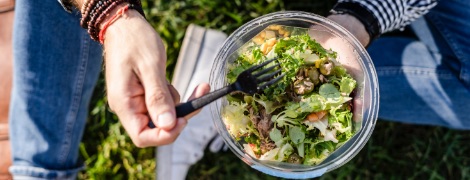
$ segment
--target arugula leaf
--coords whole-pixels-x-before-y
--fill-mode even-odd
[[[305,143],[301,142],[303,143],[299,143],[297,146],[298,154],[300,157],[304,157],[305,155]]]
[[[349,96],[350,93],[355,89],[356,85],[356,81],[350,77],[342,77],[341,81],[340,82],[340,90],[345,96]]]
[[[282,137],[281,131],[280,131],[275,127],[270,131],[269,135],[271,140],[275,142],[282,140],[283,136]]]
[[[295,127],[290,127],[289,130],[289,136],[291,141],[295,144],[299,144],[303,142],[305,138],[305,134],[299,126],[293,126]]]
[[[326,84],[321,85],[319,90],[319,94],[324,97],[327,98],[337,98],[341,96],[339,91],[338,90],[334,85],[329,83],[324,83]]]

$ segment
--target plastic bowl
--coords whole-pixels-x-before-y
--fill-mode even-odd
[[[309,28],[312,32],[311,36],[327,48],[331,48],[338,53],[338,61],[344,66],[357,82],[357,86],[353,101],[353,120],[355,124],[355,135],[349,140],[318,165],[312,166],[294,164],[259,160],[245,153],[243,146],[231,137],[221,117],[221,110],[224,105],[227,104],[227,100],[223,98],[211,104],[211,110],[213,119],[217,130],[231,150],[241,159],[253,168],[270,175],[285,178],[293,178],[297,179],[318,177],[341,166],[349,161],[361,150],[368,140],[375,126],[377,118],[379,106],[379,94],[377,78],[374,66],[368,54],[356,38],[342,27],[331,21],[323,17],[310,13],[294,11],[285,11],[268,14],[255,19],[243,25],[230,35],[221,48],[216,57],[211,71],[210,82],[213,89],[217,89],[227,85],[226,78],[227,68],[227,64],[233,62],[236,56],[235,52],[247,42],[267,27],[274,24],[281,25],[305,28]],[[341,49],[335,49],[336,46],[341,46]]]

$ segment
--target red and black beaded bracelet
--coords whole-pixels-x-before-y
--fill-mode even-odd
[[[140,0],[88,0],[84,5],[81,10],[82,14],[82,18],[80,24],[83,28],[87,29],[92,39],[98,41],[99,37],[99,26],[105,18],[109,16],[111,11],[118,6],[124,3],[128,3],[130,9],[134,9],[138,11],[141,15],[145,17],[141,4]]]
[[[87,28],[87,26],[88,22],[93,14],[104,2],[103,0],[88,0],[87,3],[84,4],[81,11],[82,15],[82,20],[81,18],[80,24],[83,28]]]
[[[102,6],[97,12],[102,12],[100,13],[94,13],[92,17],[88,23],[88,32],[92,38],[93,39],[98,41],[99,25],[103,20],[105,18],[110,15],[108,13],[119,5],[123,3],[125,3],[126,0],[114,0],[110,4],[106,6]]]

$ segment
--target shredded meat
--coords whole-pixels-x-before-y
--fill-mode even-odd
[[[260,135],[260,138],[263,139],[268,138],[270,130],[273,128],[274,124],[271,120],[272,115],[270,114],[266,114],[266,110],[261,108],[259,114],[255,114],[255,111],[253,107],[249,105],[248,110],[251,115],[250,114],[250,119],[255,127],[256,127]]]
[[[261,141],[260,146],[261,154],[263,154],[275,148],[276,146],[274,142],[266,139],[265,139]]]
[[[260,143],[260,149],[262,153],[263,154],[275,148],[277,146],[270,140],[269,135],[270,130],[274,127],[274,123],[271,120],[272,115],[271,114],[267,114],[265,109],[263,108],[258,108],[260,109],[259,114],[255,114],[255,112],[254,107],[250,106],[249,105],[248,109],[251,118],[250,119],[255,127],[256,127],[259,133],[261,142]]]
[[[251,106],[248,106],[248,110],[250,114],[250,119],[252,122],[255,128],[256,127],[257,127],[258,122],[259,124],[260,118],[260,117],[256,115],[255,116],[255,111],[253,107],[254,106],[249,105]]]
[[[274,124],[271,120],[272,115],[271,114],[267,114],[265,109],[261,109],[263,110],[260,110],[260,120],[256,126],[259,132],[260,136],[262,139],[269,138],[269,133],[272,128],[273,128]]]

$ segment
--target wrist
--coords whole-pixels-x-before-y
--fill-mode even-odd
[[[107,14],[110,14],[106,16],[101,22],[97,23],[98,29],[101,30],[102,30],[104,25],[111,20],[112,16],[116,14],[119,10],[129,5],[127,4],[129,3],[123,3],[118,5],[114,8]],[[135,10],[129,9],[126,13],[126,17],[124,18],[134,18],[135,14],[130,12]]]
[[[107,17],[99,26],[100,32],[103,32],[102,37],[99,38],[102,40],[107,40],[100,43],[106,44],[103,42],[108,42],[108,40],[117,39],[124,36],[129,36],[133,34],[133,32],[138,32],[139,29],[143,29],[148,28],[148,23],[144,17],[140,15],[138,11],[131,9],[129,9],[123,16],[119,18],[114,20],[111,24],[106,25],[106,22],[112,21],[111,17]],[[122,7],[116,9],[115,14]]]
[[[343,16],[332,16],[337,21],[343,26],[344,26],[350,31],[354,32],[357,38],[365,38],[360,36],[358,36],[364,28],[367,33],[369,38],[369,42],[360,42],[365,46],[369,44],[371,40],[377,39],[381,32],[380,25],[378,19],[375,15],[370,9],[370,7],[365,6],[362,4],[355,1],[349,1],[345,2],[340,2],[335,5],[330,12],[330,15],[345,15]],[[353,21],[349,23],[347,20]],[[361,28],[359,29],[353,29],[351,28]]]
[[[81,8],[82,17],[80,23],[83,28],[87,29],[92,39],[98,41],[100,34],[106,30],[106,26],[108,26],[125,14],[127,14],[127,10],[133,9],[137,10],[143,17],[144,13],[141,6],[140,0],[82,0],[84,3]],[[101,29],[104,28],[104,30]]]
[[[365,25],[355,17],[351,15],[347,14],[340,14],[336,15],[329,15],[327,18],[333,21],[342,26],[346,29],[358,39],[361,44],[365,47],[370,43],[371,39],[371,38],[369,34],[366,29]]]

